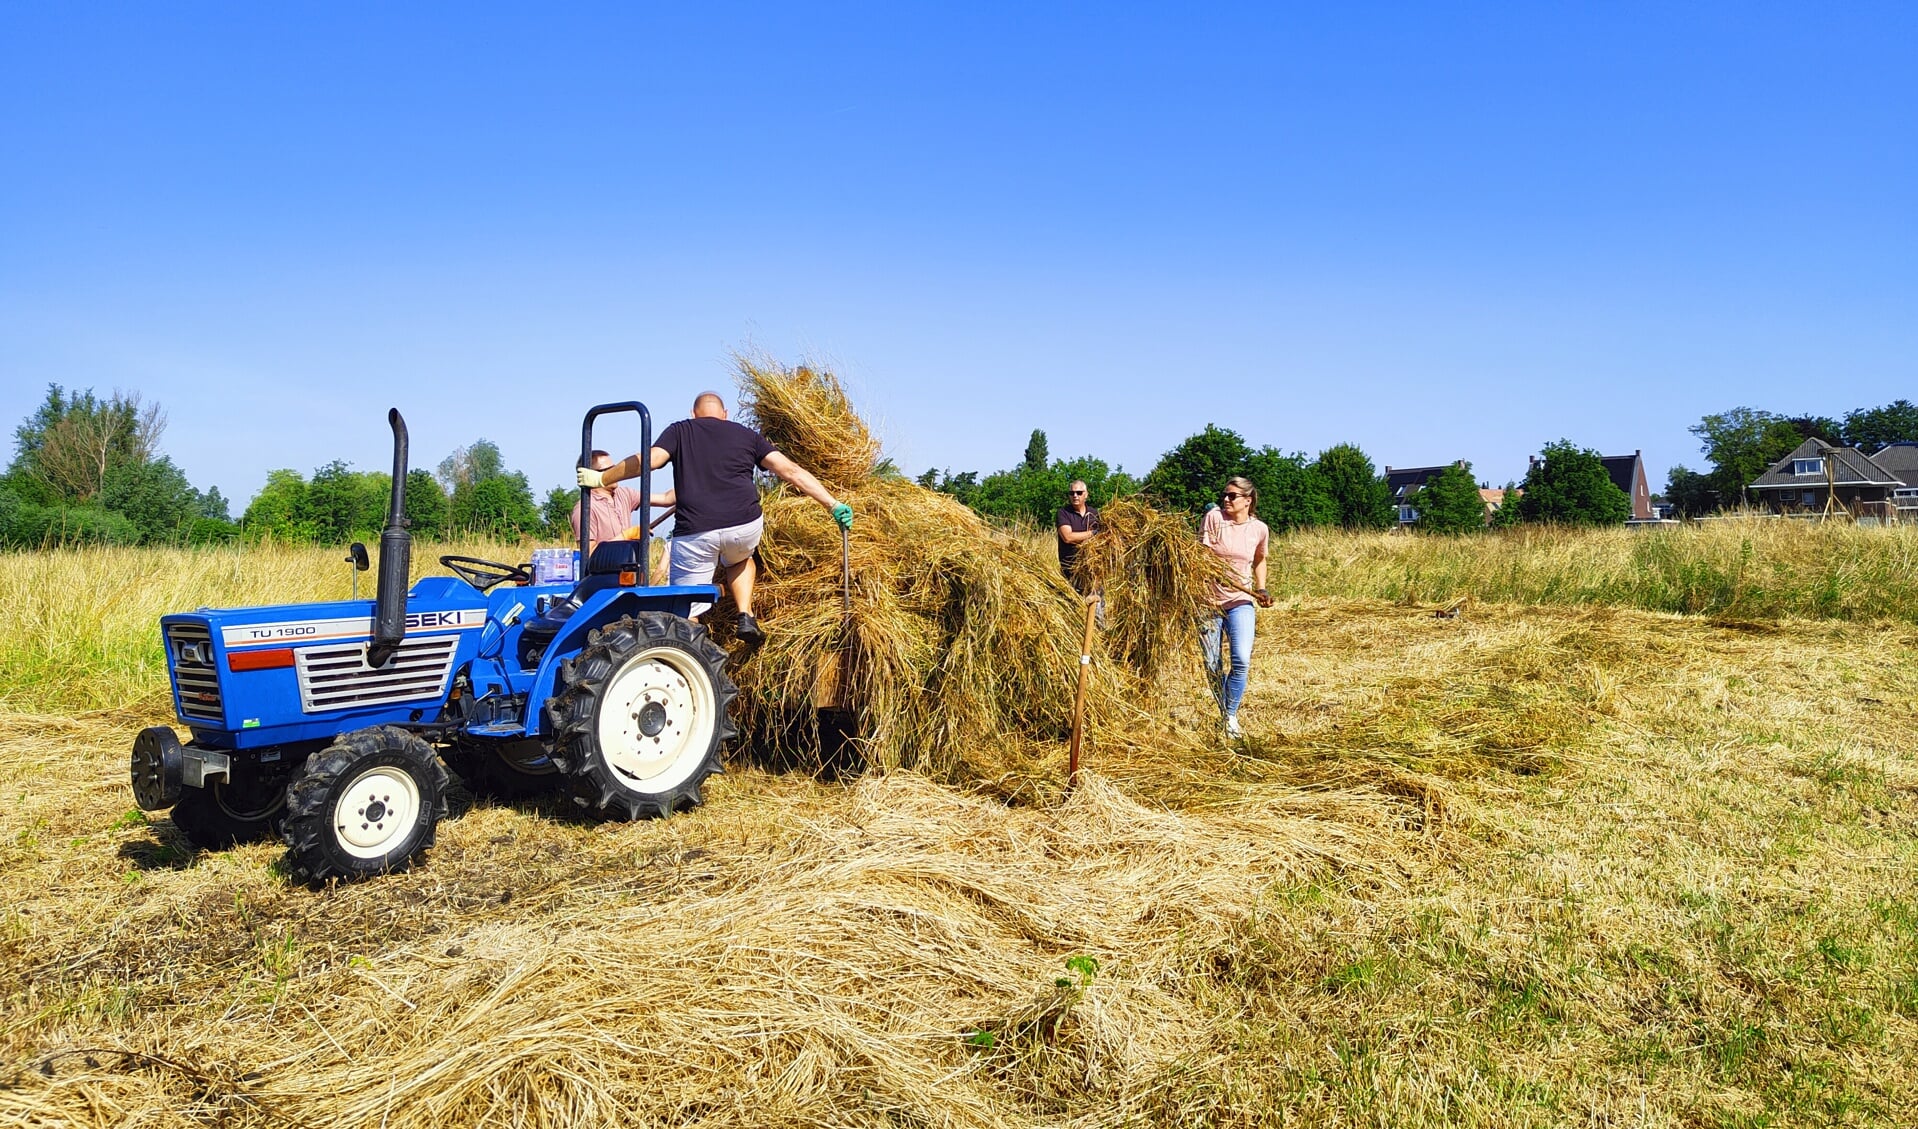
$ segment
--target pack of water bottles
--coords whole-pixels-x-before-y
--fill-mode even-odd
[[[532,551],[534,583],[539,585],[576,583],[579,576],[579,555],[577,549],[565,548],[537,548]]]

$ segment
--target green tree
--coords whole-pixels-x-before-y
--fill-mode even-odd
[[[375,536],[383,526],[390,495],[390,476],[383,472],[354,472],[345,461],[336,460],[317,469],[307,484],[294,515],[315,539],[331,542],[343,542]]]
[[[408,470],[406,477],[405,512],[413,535],[425,540],[436,540],[445,536],[448,513],[448,497],[433,473],[419,468]],[[382,502],[380,523],[383,529],[386,519],[386,503]]]
[[[313,540],[316,534],[301,518],[306,488],[305,478],[293,469],[282,468],[270,471],[266,483],[249,505],[242,518],[241,525],[246,535],[253,538],[272,537],[284,540]]]
[[[510,472],[462,484],[453,491],[449,509],[449,524],[454,531],[500,537],[513,537],[537,531],[541,523],[539,511],[533,500],[529,483],[522,472]]]
[[[980,476],[978,471],[966,471],[955,475],[948,469],[930,468],[916,479],[918,484],[928,489],[953,496],[963,504],[971,506],[978,492]]]
[[[1045,432],[1040,429],[1033,429],[1025,450],[1021,469],[1034,472],[1041,472],[1049,468],[1048,442]]]
[[[1231,477],[1245,473],[1254,451],[1236,431],[1209,424],[1201,432],[1189,437],[1163,456],[1144,481],[1142,490],[1167,508],[1199,514],[1207,504],[1215,502],[1226,481]]]
[[[1520,523],[1521,517],[1519,486],[1514,482],[1509,480],[1505,485],[1502,499],[1497,509],[1492,513],[1491,526],[1496,529],[1505,529],[1514,527]]]
[[[541,509],[541,519],[540,534],[544,539],[564,542],[576,539],[571,520],[572,510],[579,500],[578,488],[554,487],[547,494]]]
[[[195,522],[203,516],[203,502],[199,493],[169,458],[163,456],[152,460],[119,462],[109,468],[100,491],[100,503],[103,508],[122,514],[138,530],[139,540],[148,544],[181,542],[191,539]]]
[[[134,545],[140,542],[140,530],[126,516],[97,505],[57,505],[46,507],[26,507],[20,515],[15,533],[17,544],[34,548],[69,545],[103,544],[116,545]]]
[[[1419,515],[1416,527],[1421,532],[1452,534],[1481,531],[1485,526],[1484,503],[1468,463],[1460,462],[1443,468],[1425,482],[1411,501]]]
[[[1671,468],[1663,494],[1666,501],[1672,504],[1677,514],[1687,517],[1701,517],[1721,509],[1720,497],[1712,476],[1691,470],[1681,465],[1676,465]]]
[[[53,383],[40,407],[15,429],[16,454],[8,475],[32,484],[41,501],[57,503],[81,503],[96,499],[110,470],[119,464],[148,462],[157,452],[158,439],[165,426],[165,416],[157,404],[144,403],[138,394],[115,393],[103,401],[90,390],[69,394],[59,385]]]
[[[1567,439],[1545,445],[1541,460],[1533,464],[1524,481],[1520,509],[1524,521],[1576,525],[1622,524],[1631,514],[1630,498],[1612,482],[1597,451],[1577,447]]]
[[[501,454],[496,444],[482,437],[469,446],[456,449],[439,464],[438,476],[450,494],[456,492],[460,486],[479,482],[506,474]]]
[[[1313,467],[1325,483],[1333,506],[1334,522],[1348,529],[1390,529],[1397,522],[1397,509],[1387,482],[1360,448],[1352,444],[1338,444],[1320,453]]]
[[[222,495],[217,486],[209,488],[201,497],[199,516],[204,519],[231,524],[228,502]]]
[[[1900,442],[1918,442],[1918,406],[1904,398],[1877,408],[1855,410],[1846,414],[1838,436],[1841,442],[1873,454],[1890,444]]]
[[[1742,500],[1745,488],[1769,467],[1801,444],[1807,436],[1794,420],[1768,412],[1740,407],[1706,416],[1688,430],[1701,439],[1701,448],[1713,464],[1712,485],[1723,505]]]
[[[1273,529],[1282,531],[1307,526],[1336,524],[1337,510],[1327,482],[1303,453],[1287,455],[1268,445],[1253,453],[1246,461],[1244,475],[1254,483],[1258,494],[1257,516]]]

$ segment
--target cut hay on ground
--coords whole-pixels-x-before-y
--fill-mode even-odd
[[[1144,808],[1094,776],[1060,810],[1010,810],[903,773],[861,783],[838,812],[813,808],[776,838],[726,841],[695,822],[692,848],[666,841],[671,825],[636,825],[622,833],[651,842],[644,867],[588,876],[543,909],[507,897],[518,884],[482,864],[503,851],[480,809],[450,828],[430,871],[316,894],[210,869],[157,873],[107,921],[65,958],[38,943],[6,945],[16,971],[66,983],[72,967],[117,971],[128,1003],[157,1021],[109,1040],[89,1031],[108,1016],[78,1013],[67,1026],[42,1015],[0,1079],[0,1124],[541,1126],[707,1124],[770,1126],[896,1123],[980,1127],[1041,1122],[1005,1116],[1011,1108],[1100,1110],[1099,1124],[1158,1103],[1181,1083],[1176,1063],[1219,1035],[1190,1002],[1213,944],[1251,914],[1272,882],[1299,883],[1389,852],[1366,801],[1282,793],[1194,818]],[[422,897],[445,901],[471,906],[396,944],[387,935]],[[54,907],[36,899],[21,908],[40,923]]]

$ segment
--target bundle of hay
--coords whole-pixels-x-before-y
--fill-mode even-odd
[[[1221,559],[1201,544],[1185,516],[1158,510],[1136,498],[1114,499],[1099,511],[1101,534],[1082,544],[1073,575],[1081,589],[1100,593],[1105,607],[1104,644],[1107,652],[1144,677],[1155,681],[1176,669],[1198,661],[1193,642],[1195,626],[1216,613],[1211,598],[1211,582],[1227,582],[1231,576]]]
[[[995,529],[953,498],[878,471],[879,447],[830,372],[742,358],[739,379],[743,415],[778,448],[817,475],[854,510],[849,607],[842,590],[840,532],[816,503],[780,488],[765,495],[766,531],[755,604],[768,637],[757,651],[743,652],[731,673],[741,690],[740,720],[753,747],[824,765],[836,734],[819,726],[814,693],[820,669],[842,662],[846,716],[860,761],[874,768],[913,767],[936,777],[1023,791],[1041,775],[1056,779],[1055,759],[1069,734],[1085,607],[1050,557],[1015,535]],[[1115,555],[1101,555],[1097,574],[1120,624],[1113,637],[1124,662],[1095,661],[1088,675],[1088,731],[1129,744],[1162,734],[1140,674],[1155,672],[1177,648],[1191,649],[1190,613],[1209,573],[1198,556],[1174,547],[1173,519],[1130,502],[1119,507]],[[708,621],[723,638],[730,630],[730,608],[723,604]]]

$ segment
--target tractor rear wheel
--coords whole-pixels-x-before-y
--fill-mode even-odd
[[[645,612],[596,630],[583,650],[560,665],[559,691],[546,705],[548,725],[555,736],[554,758],[571,779],[575,803],[615,818],[661,817],[702,803],[701,786],[710,775],[720,771],[720,745],[735,733],[727,712],[737,691],[723,670],[728,656],[698,624],[666,612]]]
[[[238,781],[220,780],[200,788],[183,788],[170,813],[173,823],[195,847],[205,850],[221,850],[238,844],[273,838],[279,834],[286,816],[287,794],[284,775],[269,777],[256,776]]]
[[[543,743],[534,739],[500,740],[462,736],[448,753],[447,761],[475,796],[494,800],[511,801],[546,795],[561,789],[567,782]]]
[[[437,821],[445,815],[446,771],[430,746],[419,737],[394,727],[376,727],[342,735],[330,746],[312,753],[288,791],[288,811],[284,833],[294,873],[313,882],[336,877],[349,879],[409,869],[434,842]]]

